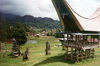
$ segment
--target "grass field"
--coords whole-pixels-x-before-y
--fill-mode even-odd
[[[21,53],[25,53],[24,52],[27,47],[29,47],[29,60],[27,61],[22,61],[22,56],[21,56],[17,58],[13,58],[9,56],[6,56],[11,53],[11,48],[12,44],[7,44],[6,49],[7,47],[7,52],[5,58],[3,58],[3,53],[5,52],[1,51],[0,54],[0,66],[100,66],[100,48],[96,48],[95,51],[95,58],[93,59],[84,60],[78,63],[71,63],[71,62],[66,60],[65,57],[65,51],[62,51],[62,47],[60,46],[61,47],[56,46],[60,43],[58,39],[57,41],[57,38],[51,37],[52,36],[48,37],[45,36],[45,37],[36,38],[32,37],[28,37],[28,39],[35,40],[37,40],[37,43],[35,44],[26,44],[22,46],[21,47]],[[48,41],[49,41],[51,45],[51,55],[46,56],[45,53],[45,42]]]

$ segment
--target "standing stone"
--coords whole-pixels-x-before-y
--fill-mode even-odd
[[[23,61],[28,60],[29,48],[26,48],[26,52],[25,50],[23,57]]]
[[[50,44],[47,40],[46,45],[46,50],[45,48],[46,55],[47,55],[51,54],[50,49]]]
[[[15,39],[14,37],[12,40],[13,43],[12,48],[12,55],[16,57],[20,56],[19,55],[19,48]]]

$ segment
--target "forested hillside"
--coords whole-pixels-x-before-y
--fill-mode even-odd
[[[36,28],[45,28],[52,29],[57,28],[61,28],[61,24],[60,21],[56,20],[54,20],[51,18],[43,17],[45,18],[40,17],[36,17],[29,15],[20,16],[20,15],[9,14],[5,14],[0,12],[0,17],[1,21],[0,19],[1,22],[6,22],[7,24],[7,22],[13,25],[17,23],[15,22],[20,22],[28,25]]]

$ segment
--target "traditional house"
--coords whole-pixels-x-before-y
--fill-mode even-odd
[[[70,5],[68,2],[68,0],[52,0],[53,3],[56,9],[57,13],[59,17],[63,27],[65,31],[66,32],[62,32],[60,33],[64,35],[64,39],[65,38],[67,38],[67,40],[63,40],[63,44],[66,48],[66,52],[67,60],[75,61],[79,62],[77,61],[82,60],[88,58],[94,58],[94,48],[97,48],[99,46],[99,42],[100,28],[100,8],[96,8],[98,9],[93,13],[93,15],[87,18],[82,16],[75,11]],[[65,35],[66,33],[67,35],[66,37]],[[70,47],[71,49],[71,50],[69,49]]]
[[[44,31],[42,32],[41,33],[42,36],[47,36],[48,32]]]
[[[35,36],[35,34],[33,33],[27,32],[28,36]]]

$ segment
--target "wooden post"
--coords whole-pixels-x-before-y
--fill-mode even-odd
[[[85,59],[87,59],[87,50],[85,50]]]
[[[68,34],[67,33],[67,45],[69,46],[68,38],[69,39]]]
[[[68,51],[69,51],[67,46],[66,51],[66,58],[68,61]]]
[[[92,51],[91,55],[92,53],[92,58],[94,58],[94,48],[90,51]]]
[[[73,61],[73,47],[71,47],[71,61]]]
[[[75,47],[77,47],[77,35],[75,35]]]
[[[76,54],[76,62],[79,62],[79,53],[77,49]]]
[[[90,58],[91,50],[92,49],[88,49],[88,58]]]
[[[67,38],[66,34],[63,34],[64,38],[64,42],[62,42],[62,50],[65,50],[66,38]],[[67,46],[67,45],[66,44],[66,46]]]
[[[65,42],[62,42],[62,50],[65,50]]]
[[[84,57],[83,54],[84,56],[84,51],[82,49],[81,51],[82,59],[82,61]]]
[[[95,37],[93,35],[93,47],[95,44]]]

